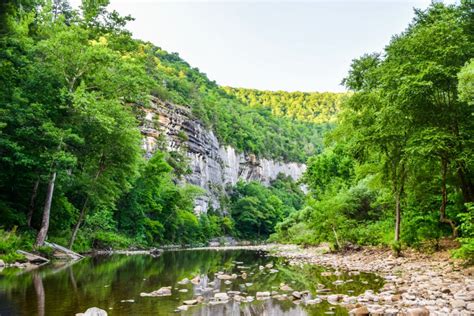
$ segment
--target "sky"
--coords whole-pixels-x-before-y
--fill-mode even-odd
[[[366,53],[381,52],[393,35],[402,32],[413,18],[413,8],[426,8],[431,0],[407,0],[389,1],[385,0],[343,1],[271,1],[267,0],[251,1],[205,1],[111,0],[110,9],[116,10],[123,15],[130,14],[136,19],[128,25],[134,37],[151,42],[170,52],[176,52],[192,66],[197,67],[220,85],[268,90],[307,91],[345,91],[340,82],[346,75],[352,60]],[[72,4],[77,6],[80,0],[73,0]],[[456,0],[444,1],[450,4]]]

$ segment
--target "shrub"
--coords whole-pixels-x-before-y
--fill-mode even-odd
[[[114,232],[106,231],[101,232],[97,232],[94,237],[92,241],[92,245],[94,249],[124,249],[129,248],[133,244],[132,240],[124,236]]]
[[[466,203],[467,212],[458,214],[458,217],[460,221],[460,227],[461,237],[457,239],[461,244],[460,248],[454,251],[453,255],[458,258],[462,258],[466,260],[470,264],[474,264],[474,203]]]
[[[6,231],[0,228],[0,259],[1,259],[8,263],[23,260],[24,256],[15,252],[20,248],[28,250],[31,250],[32,240],[30,240],[28,233],[20,237],[16,231],[16,226],[10,231]]]

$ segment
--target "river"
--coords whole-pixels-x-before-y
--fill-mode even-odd
[[[318,303],[318,296],[334,293],[356,295],[368,289],[377,290],[383,286],[383,280],[375,275],[366,273],[354,274],[335,272],[319,266],[308,265],[290,266],[285,259],[270,256],[263,251],[247,250],[180,250],[178,251],[166,251],[158,257],[146,255],[105,255],[89,257],[73,264],[57,263],[50,264],[31,271],[25,271],[11,268],[3,270],[0,274],[0,315],[74,315],[94,306],[105,310],[110,315],[175,315],[180,313],[184,315],[331,315],[348,315],[344,308],[329,303],[324,299]],[[171,287],[171,295],[156,297],[140,296],[163,287]],[[183,311],[175,311],[186,300],[197,299],[203,301]],[[215,293],[228,293],[230,299],[223,302],[214,302]],[[251,300],[258,292],[270,292],[272,297]],[[301,299],[294,299],[292,291],[309,291],[308,295],[303,294]],[[236,294],[239,299],[231,298]],[[195,281],[189,283],[186,279]]]

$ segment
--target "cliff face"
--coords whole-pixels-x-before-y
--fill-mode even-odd
[[[144,145],[147,155],[151,155],[156,150],[158,141],[164,141],[169,151],[184,150],[189,160],[189,164],[192,172],[184,178],[188,183],[196,185],[206,190],[206,194],[196,201],[196,213],[206,212],[209,206],[218,210],[220,206],[219,199],[225,192],[225,186],[236,184],[239,179],[246,181],[256,180],[266,185],[280,173],[290,176],[295,180],[299,178],[306,169],[305,164],[293,163],[285,163],[257,157],[251,154],[239,153],[230,146],[222,146],[213,132],[205,129],[199,120],[194,119],[187,108],[158,100],[153,98],[151,108],[145,110],[145,115],[141,129],[144,136]]]

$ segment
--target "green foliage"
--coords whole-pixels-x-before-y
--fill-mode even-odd
[[[306,92],[265,91],[251,89],[224,87],[224,90],[230,95],[234,96],[239,100],[253,108],[270,108],[273,115],[291,118],[302,121],[317,123],[323,123],[334,122],[341,100],[345,94],[341,93],[334,93],[326,92],[322,93],[314,92],[310,93]]]
[[[117,233],[109,231],[98,231],[93,235],[92,242],[92,248],[97,249],[125,249],[133,245],[133,241],[126,237]]]
[[[354,170],[354,161],[352,157],[346,153],[345,153],[343,148],[339,146],[339,147],[328,149],[319,155],[310,158],[307,163],[308,168],[304,175],[302,180],[315,195],[322,194],[328,187],[332,187],[336,188],[350,181],[353,176]]]
[[[458,215],[460,223],[460,228],[462,236],[458,239],[462,246],[454,252],[454,256],[465,259],[470,263],[474,263],[474,203],[466,203],[467,211]]]
[[[381,223],[377,221],[381,218],[380,209],[376,206],[377,193],[368,187],[369,179],[363,179],[350,188],[346,185],[336,187],[328,186],[324,192],[319,191],[317,198],[311,198],[307,200],[306,207],[301,211],[291,214],[289,218],[276,226],[276,234],[271,238],[282,241],[309,244],[318,244],[326,241],[341,247],[346,243],[371,244],[376,244],[383,240],[387,231],[377,231]]]
[[[267,106],[255,106],[244,99],[239,99],[228,93],[229,89],[219,87],[196,68],[192,68],[175,53],[171,54],[148,43],[144,45],[145,53],[148,57],[150,70],[157,82],[164,83],[163,87],[155,88],[153,95],[189,107],[194,115],[200,119],[205,125],[213,130],[222,144],[231,145],[238,150],[274,159],[288,161],[305,162],[307,158],[321,150],[322,144],[322,135],[332,127],[330,118],[323,118],[325,114],[321,114],[321,119],[315,122],[306,120],[296,120],[292,117],[277,115]],[[337,105],[341,96],[337,94],[325,93],[321,94],[310,94],[311,102],[319,103],[316,112],[326,110],[330,112],[331,119],[337,109]],[[293,104],[309,101],[304,98],[295,98]]]
[[[32,241],[29,234],[25,234],[20,236],[17,232],[17,228],[15,227],[9,231],[5,231],[4,229],[0,229],[0,259],[4,260],[4,262],[11,263],[17,261],[22,261],[25,257],[22,255],[17,253],[16,250],[21,249],[26,250],[30,250]]]
[[[222,144],[233,145],[237,150],[275,159],[302,162],[322,149],[322,134],[329,129],[340,98],[337,94],[280,94],[282,102],[292,101],[285,116],[275,115],[267,105],[256,107],[229,94],[197,69],[192,67],[175,54],[171,54],[151,44],[132,39],[125,27],[130,18],[107,10],[108,0],[95,1],[83,0],[80,9],[73,9],[66,0],[40,2],[22,0],[22,7],[6,5],[1,20],[6,29],[0,38],[0,209],[3,226],[10,227],[16,225],[38,229],[42,226],[42,213],[48,193],[48,186],[53,188],[48,238],[66,245],[78,231],[76,249],[85,251],[93,247],[123,247],[127,245],[141,245],[202,242],[208,239],[234,233],[235,223],[231,217],[212,214],[195,216],[193,202],[200,193],[195,187],[178,184],[190,170],[183,152],[167,152],[165,147],[147,163],[143,158],[138,116],[148,106],[150,94],[189,108],[194,116],[215,132]],[[268,235],[276,221],[302,205],[302,199],[294,184],[279,179],[277,186],[267,198],[263,209],[278,213],[266,222],[263,235]],[[318,120],[307,120],[302,117],[309,114],[318,116]],[[183,142],[187,142],[187,136],[181,132],[177,137]]]
[[[46,246],[40,246],[42,247],[37,247],[35,248],[35,252],[39,253],[42,257],[47,258],[52,258],[53,252],[54,254],[54,250],[52,247]]]
[[[338,245],[347,242],[363,244],[389,244],[398,254],[404,245],[437,249],[440,239],[461,230],[459,256],[469,257],[472,246],[472,217],[462,204],[474,201],[473,167],[474,133],[472,100],[472,58],[474,54],[472,30],[472,5],[465,3],[457,6],[434,3],[425,10],[416,10],[414,20],[404,32],[394,37],[383,53],[366,54],[353,61],[347,77],[342,82],[354,92],[342,102],[336,128],[327,139],[330,146],[323,153],[308,160],[308,169],[302,180],[309,186],[311,196],[302,211],[295,213],[277,225],[275,239],[287,242],[318,243],[325,241]],[[401,215],[401,223],[393,233],[396,214]]]
[[[65,244],[76,226],[79,230],[75,249],[85,251],[93,248],[119,248],[169,243],[192,244],[231,234],[241,238],[265,239],[273,233],[272,240],[310,244],[326,241],[338,248],[347,243],[392,245],[397,252],[406,244],[411,246],[438,245],[439,239],[459,230],[461,246],[456,255],[471,259],[473,251],[472,203],[474,199],[473,61],[472,5],[464,2],[460,5],[431,4],[426,10],[416,10],[414,20],[403,33],[393,37],[383,53],[367,54],[354,60],[344,83],[352,92],[346,94],[261,91],[220,87],[175,54],[171,54],[151,44],[132,39],[124,25],[132,19],[106,10],[109,1],[83,1],[81,10],[74,10],[63,0],[51,2],[22,1],[22,6],[2,5],[0,47],[0,214],[5,229],[19,226],[23,235],[1,230],[0,253],[7,260],[19,259],[13,250],[31,244],[33,229],[40,229],[43,206],[47,200],[47,188],[53,184],[49,238]],[[202,192],[196,187],[182,184],[183,176],[191,172],[183,152],[167,152],[164,146],[148,162],[143,157],[137,112],[148,105],[150,95],[182,105],[216,134],[221,143],[258,156],[287,161],[307,162],[308,168],[302,180],[310,192],[306,200],[298,185],[281,175],[267,187],[255,182],[239,183],[231,189],[229,201],[222,204],[231,212],[225,216],[212,212],[196,216],[193,201]],[[394,213],[401,215],[401,235],[394,231]],[[330,129],[326,150],[322,150],[322,136]],[[187,142],[187,135],[179,133],[180,142]]]
[[[144,166],[140,176],[136,181],[132,190],[124,196],[119,204],[119,208],[116,214],[119,230],[141,243],[153,245],[166,243],[183,244],[190,244],[198,242],[203,242],[215,236],[220,236],[222,232],[215,217],[203,215],[199,218],[194,214],[194,199],[202,193],[202,189],[189,185],[180,186],[175,183],[175,170],[167,162],[166,155],[158,151]]]
[[[462,101],[466,102],[471,105],[474,105],[474,59],[471,59],[461,70],[458,74],[459,84],[458,88],[459,92],[459,97]]]
[[[274,231],[275,225],[284,218],[300,209],[303,201],[303,193],[299,187],[294,183],[290,177],[286,177],[280,174],[271,184],[268,188],[257,182],[251,182],[247,183],[240,181],[236,185],[232,190],[230,200],[230,206],[232,217],[235,222],[235,229],[237,237],[248,239],[267,239]]]

